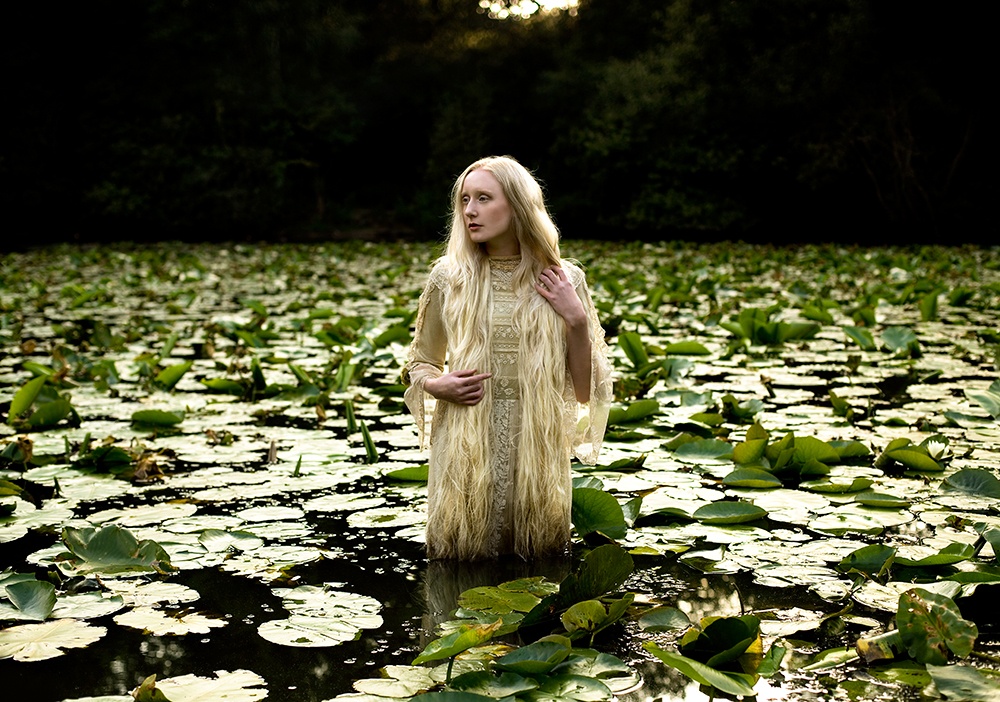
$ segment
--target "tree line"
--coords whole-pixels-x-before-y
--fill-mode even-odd
[[[95,0],[87,3],[14,3],[3,31],[10,83],[2,160],[7,218],[27,241],[160,237],[232,239],[323,236],[333,231],[436,237],[443,229],[450,181],[472,160],[486,154],[514,154],[545,182],[556,221],[570,237],[814,239],[818,237],[940,241],[976,238],[998,188],[994,169],[996,110],[989,97],[986,5],[969,2],[946,4],[874,0],[580,0],[578,10],[498,22],[469,0]]]

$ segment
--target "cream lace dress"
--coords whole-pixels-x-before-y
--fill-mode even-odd
[[[404,398],[416,422],[423,448],[430,437],[428,496],[427,549],[429,558],[483,559],[513,552],[525,558],[564,551],[569,541],[571,499],[570,453],[586,463],[595,463],[603,437],[612,393],[612,383],[607,346],[581,270],[567,260],[561,264],[579,294],[590,320],[592,361],[590,403],[578,404],[567,369],[561,398],[555,398],[556,411],[535,420],[546,426],[530,427],[542,450],[532,453],[522,447],[524,403],[534,402],[533,389],[522,387],[518,370],[523,353],[559,354],[551,363],[565,367],[565,343],[557,350],[525,348],[525,340],[512,323],[517,297],[511,285],[520,257],[490,257],[490,348],[485,370],[492,372],[484,399],[475,408],[437,401],[423,390],[425,380],[445,373],[449,348],[443,309],[450,288],[448,263],[440,262],[432,271],[420,301],[415,333],[404,378],[409,385]]]

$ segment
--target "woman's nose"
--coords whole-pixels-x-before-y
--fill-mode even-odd
[[[475,213],[475,201],[471,201],[466,204],[464,210],[465,214],[468,215]]]

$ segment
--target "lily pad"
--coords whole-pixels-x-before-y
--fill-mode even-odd
[[[26,662],[46,660],[63,655],[66,649],[81,648],[88,646],[102,638],[108,631],[103,627],[94,626],[72,619],[58,619],[42,623],[19,625],[0,630],[0,659],[11,658],[20,662]]]
[[[767,510],[749,503],[740,501],[718,501],[698,508],[692,515],[695,519],[704,524],[740,524],[758,520],[767,516]]]

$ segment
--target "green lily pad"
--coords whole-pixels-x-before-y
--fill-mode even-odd
[[[855,496],[855,502],[868,507],[891,509],[902,509],[911,506],[911,501],[907,499],[888,494],[866,490]]]
[[[925,667],[933,680],[935,689],[947,700],[958,702],[1000,702],[1000,676],[995,671],[987,669],[982,670],[965,665],[955,665],[941,666],[929,664]]]
[[[584,537],[594,532],[603,534],[613,539],[619,539],[624,538],[627,528],[622,507],[614,496],[602,490],[591,488],[574,488],[572,495],[572,523],[579,536]]]
[[[919,588],[901,594],[896,619],[902,641],[908,652],[918,662],[940,666],[947,662],[949,651],[960,657],[969,656],[978,635],[978,630],[975,624],[963,618],[953,599]]]
[[[647,611],[639,618],[638,623],[643,631],[657,632],[686,629],[691,623],[687,615],[675,607],[669,606],[660,606]]]
[[[943,486],[975,495],[993,498],[1000,498],[1000,480],[991,472],[981,469],[962,469],[944,479]]]
[[[140,410],[133,413],[131,419],[134,424],[147,426],[160,427],[171,427],[181,423],[184,419],[183,413],[165,411],[163,410]]]
[[[767,511],[760,507],[746,502],[738,501],[718,501],[698,508],[692,515],[696,520],[704,524],[739,524],[758,520],[767,516]]]
[[[727,694],[740,696],[751,697],[755,696],[752,676],[734,673],[722,672],[700,662],[672,652],[663,650],[653,642],[644,642],[643,648],[667,665],[678,670],[696,682],[700,684],[715,688]]]
[[[781,480],[769,472],[758,468],[746,467],[739,468],[726,475],[723,479],[723,484],[732,487],[741,487],[757,489],[765,489],[780,488],[782,484]]]
[[[495,668],[502,671],[508,671],[527,676],[544,675],[548,673],[560,663],[569,655],[571,648],[563,642],[541,640],[517,649],[497,659],[494,663]]]

